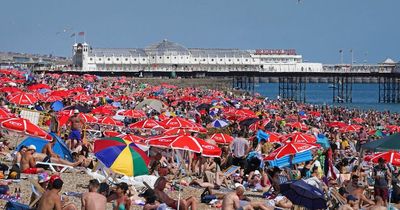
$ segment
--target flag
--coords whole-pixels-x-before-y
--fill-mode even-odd
[[[86,34],[83,32],[79,32],[78,35],[80,36],[84,36]]]
[[[73,34],[72,33],[70,37],[72,37],[70,38],[75,37],[76,34],[74,33]]]
[[[342,53],[343,51],[344,50],[339,50],[339,53]]]

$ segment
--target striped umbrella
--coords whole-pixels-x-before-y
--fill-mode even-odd
[[[149,173],[148,170],[149,159],[147,155],[133,143],[129,141],[116,137],[111,138],[107,138],[96,140],[94,144],[94,153],[98,160],[102,162],[105,166],[109,168],[113,171],[127,176],[134,176],[145,175]]]
[[[210,127],[218,128],[222,128],[227,126],[229,125],[227,121],[219,119],[216,120],[210,123]]]

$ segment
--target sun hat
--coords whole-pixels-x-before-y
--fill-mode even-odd
[[[36,146],[34,145],[30,145],[30,147],[29,145],[27,149],[30,150],[35,150],[36,152]]]

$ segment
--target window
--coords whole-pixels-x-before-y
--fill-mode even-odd
[[[194,59],[194,61],[197,61],[197,59]]]
[[[117,61],[119,61],[119,58],[116,58]]]
[[[110,61],[112,59],[109,58],[106,60]]]
[[[162,59],[161,55],[159,58],[160,59]]]
[[[128,61],[128,58],[125,58],[125,61]]]
[[[136,57],[134,60],[135,61],[137,61]]]
[[[220,59],[221,62],[223,59]]]
[[[236,60],[239,62],[239,59]]]
[[[99,61],[102,61],[101,57],[100,59],[99,57]]]
[[[175,60],[177,57],[174,57]]]
[[[155,56],[151,57],[154,59],[155,59]]]
[[[143,58],[143,61],[145,61],[145,58]]]
[[[245,59],[246,63],[248,60],[249,59]]]
[[[211,61],[214,61],[214,59],[211,59]]]
[[[166,58],[169,59],[169,57]]]
[[[94,60],[92,59],[94,58],[90,58],[90,61]]]
[[[206,59],[203,59],[203,61],[206,61]]]
[[[232,59],[228,59],[229,63],[231,60]]]

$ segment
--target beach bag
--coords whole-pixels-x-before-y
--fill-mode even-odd
[[[7,179],[20,179],[21,172],[20,167],[16,164],[14,164],[9,171],[9,173]]]
[[[201,203],[205,203],[207,204],[211,202],[212,200],[216,199],[216,196],[215,195],[211,195],[210,196],[209,191],[205,190],[201,195]]]
[[[34,210],[31,208],[27,205],[15,202],[13,202],[9,201],[9,203],[8,201],[5,207],[5,210]]]

